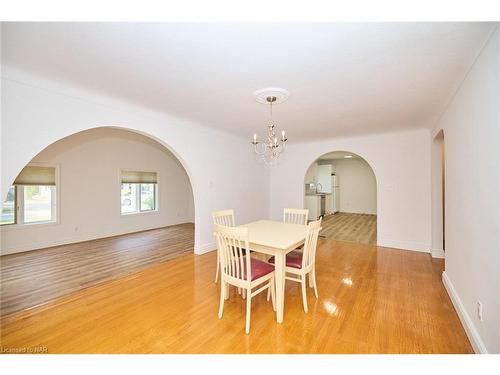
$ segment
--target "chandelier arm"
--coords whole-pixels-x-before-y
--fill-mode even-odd
[[[267,134],[267,139],[261,142],[257,142],[257,136],[258,135],[254,134],[254,138],[252,143],[254,146],[254,153],[262,159],[266,164],[270,166],[276,164],[278,157],[284,152],[286,139],[284,129],[281,133],[281,137],[277,137],[275,129],[275,125],[273,121],[273,103],[278,99],[274,96],[268,96],[266,101],[270,104],[270,121],[268,125]]]

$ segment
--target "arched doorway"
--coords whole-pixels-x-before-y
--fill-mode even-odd
[[[33,158],[17,177],[10,188],[2,212],[2,284],[23,274],[27,284],[17,283],[2,295],[2,315],[78,290],[78,286],[90,286],[100,282],[119,277],[182,254],[194,252],[194,198],[189,175],[177,156],[156,140],[136,132],[114,127],[99,127],[70,135],[51,144]],[[43,291],[35,294],[41,298],[22,297],[30,295],[30,284]],[[30,279],[31,266],[36,267],[37,283]],[[59,279],[57,288],[50,286],[50,279]],[[29,257],[30,262],[22,262]]]
[[[306,172],[304,179],[304,207],[309,209],[309,219],[313,220],[319,217],[323,217],[323,228],[321,235],[326,238],[372,245],[376,245],[377,241],[377,184],[375,175],[370,165],[360,156],[354,153],[346,151],[334,151],[329,153],[322,155],[311,164]]]

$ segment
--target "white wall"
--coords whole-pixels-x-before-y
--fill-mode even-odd
[[[311,165],[307,170],[304,180],[304,186],[306,182],[307,183],[317,182],[317,174],[318,164],[319,163],[315,162],[311,164]]]
[[[68,137],[53,144],[36,156],[31,162],[58,166],[59,171],[58,192],[58,223],[4,226],[0,228],[2,233],[1,244],[1,254],[5,254],[68,243],[104,237],[187,222],[194,222],[193,198],[189,178],[179,161],[163,146],[149,138],[132,132],[110,128],[101,128],[82,132]],[[138,214],[120,215],[120,185],[119,178],[121,170],[158,171],[158,211]]]
[[[375,176],[371,168],[364,160],[356,158],[342,160],[342,159],[332,161],[335,168],[335,173],[338,178],[339,188],[339,208],[341,212],[367,214],[376,214],[377,210],[377,204],[376,181]]]
[[[167,147],[180,161],[185,168],[192,184],[195,204],[195,252],[200,253],[215,249],[212,231],[211,212],[218,209],[235,208],[237,222],[246,222],[268,216],[269,198],[268,170],[254,160],[248,140],[206,127],[178,117],[157,112],[126,102],[117,100],[55,82],[48,81],[4,66],[2,70],[2,140],[1,197],[5,199],[8,187],[22,168],[38,153],[57,140],[80,131],[97,127],[108,126],[126,128],[151,137]]]
[[[476,350],[500,354],[500,32],[498,27],[481,53],[438,125],[437,129],[444,129],[445,159],[445,193],[446,197],[445,214],[445,237],[446,243],[444,280]],[[477,318],[477,300],[483,304],[483,322]]]
[[[279,166],[271,171],[271,216],[276,219],[281,217],[283,207],[302,207],[304,194],[304,176],[311,163],[320,156],[333,151],[347,151],[357,154],[367,161],[374,171],[377,182],[377,245],[429,252],[431,243],[430,205],[430,132],[425,129],[418,130],[360,137],[342,138],[298,144],[291,144],[283,155]]]

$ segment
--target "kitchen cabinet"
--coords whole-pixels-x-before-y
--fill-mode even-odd
[[[326,165],[318,165],[317,170],[317,180],[319,184],[321,184],[320,192],[325,193],[331,193],[332,191],[332,166],[333,165],[330,164]]]
[[[325,215],[329,215],[333,213],[333,195],[331,194],[327,194],[326,197],[325,211]]]
[[[305,198],[305,206],[309,211],[309,215],[308,219],[311,220],[317,220],[321,214],[321,197],[318,195],[306,195]]]

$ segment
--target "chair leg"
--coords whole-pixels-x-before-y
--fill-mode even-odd
[[[271,290],[272,286],[272,279],[270,282],[270,285],[267,291],[267,296],[266,298],[268,302],[270,299]]]
[[[246,289],[241,289],[241,294],[243,299],[247,298],[246,297]]]
[[[273,310],[276,311],[275,291],[274,278],[272,278],[270,282],[270,290],[271,298],[272,302]]]
[[[316,275],[315,268],[313,268],[312,273],[313,283],[315,296],[318,300],[318,293],[316,279]]]
[[[309,273],[308,277],[309,281],[309,288],[313,288],[313,278],[312,273]]]
[[[246,316],[245,333],[248,334],[249,334],[250,328],[250,324],[251,306],[251,293],[248,292],[247,294],[246,305]]]
[[[305,312],[307,313],[308,311],[307,301],[306,290],[306,276],[308,275],[302,275],[301,280],[302,297],[303,301],[303,307]]]
[[[217,265],[216,270],[215,283],[217,283],[219,274],[219,270],[220,264],[219,253],[217,249]]]
[[[219,319],[221,319],[223,315],[224,301],[225,301],[226,289],[225,283],[221,280],[221,284],[220,299],[219,311],[218,315]]]

